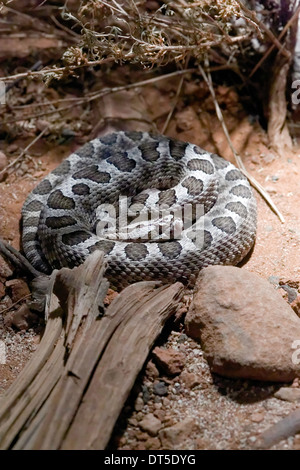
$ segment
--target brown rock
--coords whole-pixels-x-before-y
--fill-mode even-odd
[[[4,284],[0,281],[0,299],[2,299],[4,297],[5,293],[5,288]]]
[[[176,375],[180,373],[183,368],[185,364],[185,355],[171,348],[167,349],[156,347],[152,353],[155,361],[160,368],[168,375]]]
[[[36,126],[39,131],[43,131],[45,129],[50,126],[50,125],[49,121],[47,121],[43,119],[38,119],[36,122]]]
[[[137,426],[138,422],[135,418],[131,417],[133,418],[130,418],[129,417],[128,422],[131,426],[135,426],[133,427]]]
[[[7,315],[8,317],[11,313],[10,309],[11,309],[13,303],[12,302],[11,298],[7,295],[5,295],[1,300],[1,305],[0,303],[1,309],[1,315],[5,314],[4,319],[4,324],[8,326],[11,326],[5,322],[7,322]]]
[[[12,313],[10,320],[11,325],[20,330],[26,330],[32,327],[33,325],[38,323],[39,319],[38,315],[37,315],[30,311],[30,310],[26,304],[25,304],[21,306],[20,306],[17,311]]]
[[[160,409],[156,409],[158,410],[155,410],[153,414],[157,418],[161,421],[163,421],[165,417],[166,414],[164,410]]]
[[[300,435],[298,434],[297,434],[294,439],[293,448],[293,450],[300,450]]]
[[[300,320],[288,304],[284,301],[279,293],[266,281],[253,274],[242,269],[230,266],[211,266],[202,270],[197,281],[194,298],[186,318],[186,332],[195,339],[200,339],[208,361],[212,371],[228,377],[239,377],[269,381],[291,381],[300,374],[297,353],[300,347],[295,351],[296,340],[300,340]]]
[[[162,399],[162,403],[165,408],[167,408],[170,404],[171,403],[169,399],[170,398],[165,397]]]
[[[265,414],[266,413],[260,412],[255,412],[257,413],[252,413],[250,417],[251,421],[257,423],[259,423],[264,420]]]
[[[157,379],[159,376],[159,372],[157,368],[151,359],[147,364],[146,368],[145,373],[148,379]]]
[[[138,412],[142,410],[144,406],[144,402],[142,398],[141,397],[137,397],[136,402],[135,400],[134,410]]]
[[[148,449],[157,450],[161,448],[160,440],[156,437],[153,437],[146,440],[145,445],[146,449]]]
[[[145,444],[141,442],[138,442],[133,448],[133,450],[146,450]]]
[[[133,434],[133,437],[137,438],[136,439],[136,440],[143,441],[147,441],[149,437],[149,434],[147,432],[137,431]]]
[[[13,272],[12,268],[10,266],[2,256],[0,254],[0,279],[1,281],[5,281],[8,277],[12,276]]]
[[[146,0],[146,2],[145,7],[150,10],[152,11],[157,10],[160,8],[160,5],[158,1],[152,0]]]
[[[215,450],[215,447],[209,440],[202,437],[198,437],[195,441],[195,449],[198,450]]]
[[[274,393],[274,396],[279,399],[284,400],[282,401],[296,402],[300,401],[300,389],[297,388],[281,387],[279,390]]]
[[[184,84],[184,94],[187,95],[195,95],[199,89],[199,85],[193,81],[187,80],[186,80]],[[207,89],[206,92],[207,94]]]
[[[291,308],[293,308],[293,309],[299,318],[300,316],[300,295],[299,293],[294,301],[290,304]]]
[[[139,423],[140,428],[148,433],[152,436],[158,435],[157,434],[160,429],[161,429],[162,425],[161,421],[157,418],[151,413],[150,413],[146,415],[145,416]]]
[[[192,134],[195,133],[194,135],[203,135],[203,130],[197,114],[192,106],[186,106],[182,111],[178,111],[175,115],[176,129],[179,133],[178,138],[184,140],[188,141],[192,138]]]
[[[19,148],[17,144],[14,143],[10,144],[7,148],[7,152],[9,153],[13,153],[17,151],[18,149],[19,151]]]
[[[201,377],[198,375],[197,374],[185,371],[183,371],[180,376],[180,377],[182,381],[188,389],[192,389],[193,388],[201,383]]]
[[[300,387],[299,377],[298,379],[298,377],[294,379],[291,385],[291,387],[298,388]]]
[[[110,305],[111,302],[119,295],[118,292],[115,291],[109,288],[106,297],[104,299],[104,305],[106,306]]]
[[[165,428],[159,431],[159,437],[162,443],[162,447],[167,450],[184,449],[184,444],[187,439],[196,431],[198,427],[194,418],[188,418],[190,417],[184,419],[176,424],[170,427]]]
[[[194,110],[190,107],[191,108],[185,108],[182,112],[177,114],[177,121],[178,119],[177,126],[176,126],[179,131],[183,131],[190,130],[193,126],[196,119],[196,114]]]
[[[176,420],[175,420],[174,416],[170,415],[172,414],[168,414],[164,417],[163,421],[164,427],[170,427],[176,424]]]
[[[12,301],[17,302],[22,299],[25,298],[30,295],[30,291],[27,284],[24,280],[20,279],[13,279],[6,282],[6,286],[10,289]]]

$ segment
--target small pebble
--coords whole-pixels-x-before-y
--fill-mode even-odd
[[[259,422],[263,421],[264,417],[264,413],[260,412],[256,412],[258,413],[253,413],[250,417],[251,421],[257,423],[261,423]]]
[[[143,399],[140,397],[138,397],[135,402],[134,409],[135,407],[135,411],[139,412],[140,411],[143,409],[144,403]]]
[[[271,276],[268,277],[268,281],[275,286],[278,286],[279,284],[280,278],[276,276],[271,275]]]
[[[298,294],[296,289],[293,288],[287,285],[281,285],[280,287],[287,292],[288,296],[288,302],[291,303],[296,299]]]
[[[148,433],[152,436],[155,436],[158,432],[161,429],[162,425],[161,421],[151,413],[150,413],[146,415],[145,416],[139,423],[140,428],[144,431]]]
[[[142,395],[143,401],[145,404],[149,402],[150,398],[150,393],[149,388],[145,385],[142,386],[142,391],[143,397]]]
[[[161,396],[163,396],[168,394],[168,390],[166,386],[165,382],[159,382],[155,384],[154,385],[153,390],[154,394]]]

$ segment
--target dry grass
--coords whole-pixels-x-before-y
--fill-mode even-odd
[[[248,11],[238,0],[190,1],[181,0],[160,2],[145,0],[138,1],[130,0],[89,0],[84,2],[76,1],[62,2],[61,7],[47,5],[43,2],[28,10],[23,6],[14,1],[6,2],[8,6],[1,5],[0,17],[5,25],[5,37],[15,35],[17,23],[20,27],[19,37],[29,32],[35,36],[61,39],[62,54],[55,64],[46,70],[33,72],[30,76],[43,76],[49,84],[50,79],[65,77],[72,73],[75,68],[94,66],[106,62],[123,64],[130,63],[145,67],[163,66],[172,63],[185,63],[187,59],[202,64],[208,59],[216,67],[238,69],[241,56],[251,52],[251,40],[255,38],[264,41],[260,23],[252,12]],[[18,75],[7,79],[23,78]]]
[[[76,65],[85,61],[98,61],[104,58],[110,58],[119,63],[128,62],[145,66],[160,66],[175,62],[184,63],[187,57],[202,62],[206,58],[223,65],[230,59],[231,65],[237,65],[236,58],[239,54],[241,44],[247,44],[254,37],[263,38],[258,24],[243,11],[239,2],[235,0],[221,0],[210,1],[204,0],[196,2],[181,0],[172,1],[168,0],[157,10],[158,2],[151,2],[127,0],[123,1],[89,0],[80,7],[76,15],[64,10],[62,14],[63,18],[74,22],[81,29],[82,39],[80,47],[68,49],[63,58],[68,65]]]
[[[199,77],[198,66],[207,72],[229,69],[238,75],[238,80],[245,83],[250,70],[258,63],[252,45],[254,39],[282,49],[281,53],[285,52],[284,48],[260,22],[253,11],[247,10],[241,0],[202,0],[198,1],[180,0],[92,0],[85,1],[69,0],[57,2],[34,0],[0,2],[0,59],[2,63],[0,79],[6,83],[7,106],[0,106],[0,113],[4,137],[10,141],[21,136],[35,137],[47,126],[52,138],[61,142],[61,134],[78,135],[83,142],[91,131],[90,123],[91,103],[102,98],[106,94],[136,86],[145,82],[140,72],[147,71],[146,79],[154,80],[166,73],[184,73],[185,69],[193,70]],[[119,67],[123,81],[109,83],[110,71]]]

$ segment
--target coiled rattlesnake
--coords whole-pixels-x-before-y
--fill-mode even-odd
[[[56,268],[79,265],[95,249],[104,250],[108,264],[107,276],[115,287],[142,280],[159,279],[169,282],[177,280],[192,285],[200,268],[214,264],[237,264],[247,254],[254,242],[256,229],[256,203],[251,189],[247,180],[240,171],[227,161],[192,144],[171,139],[160,135],[156,136],[141,132],[117,132],[93,140],[68,157],[37,186],[27,198],[23,207],[23,248],[27,258],[35,268],[46,273]]]

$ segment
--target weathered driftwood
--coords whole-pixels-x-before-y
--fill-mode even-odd
[[[282,440],[299,433],[300,429],[300,409],[297,409],[284,418],[279,421],[271,426],[266,430],[261,433],[258,438],[253,447],[256,449],[267,450]]]
[[[176,310],[184,288],[179,282],[167,287],[154,282],[140,282],[125,289],[104,312],[103,301],[109,285],[103,277],[104,269],[102,252],[95,252],[83,265],[72,270],[64,268],[54,274],[53,291],[47,304],[49,318],[43,338],[37,351],[0,403],[0,449],[103,449],[109,440],[115,423],[149,351],[165,322]]]

